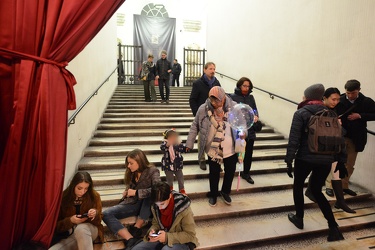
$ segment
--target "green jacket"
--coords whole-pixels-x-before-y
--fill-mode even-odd
[[[182,244],[193,243],[197,247],[199,245],[195,230],[196,226],[193,213],[190,206],[190,199],[186,196],[176,192],[172,191],[173,196],[175,200],[175,207],[174,212],[175,214],[172,225],[170,229],[166,234],[166,243],[170,248],[175,244]],[[153,217],[152,225],[145,237],[144,240],[148,242],[148,236],[151,230],[158,231],[164,229],[160,222],[160,214],[156,205],[151,206]]]

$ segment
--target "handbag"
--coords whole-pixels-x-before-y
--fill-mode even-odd
[[[147,75],[144,75],[141,79],[142,81],[146,81],[147,79]]]
[[[262,129],[263,125],[261,121],[259,119],[257,122],[253,124],[253,129],[254,127],[255,132],[260,132]]]

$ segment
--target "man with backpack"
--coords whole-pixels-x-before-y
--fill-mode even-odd
[[[340,153],[335,149],[338,145],[335,138],[336,136],[329,133],[325,136],[323,130],[315,131],[309,135],[309,129],[313,129],[313,123],[318,121],[319,117],[324,117],[325,106],[323,105],[322,98],[325,90],[323,84],[313,84],[304,91],[304,100],[298,105],[298,109],[294,114],[290,132],[289,139],[285,161],[287,164],[287,172],[289,177],[293,178],[293,169],[292,165],[294,160],[294,177],[293,194],[296,214],[292,213],[288,214],[288,218],[298,229],[303,229],[304,225],[303,221],[304,215],[304,199],[303,190],[306,179],[311,172],[311,190],[324,216],[328,222],[329,230],[328,241],[334,241],[343,240],[344,238],[339,229],[334,217],[329,203],[322,192],[322,188],[331,169],[331,165],[334,161],[338,160],[336,170],[340,171],[340,177],[344,177],[347,172],[345,166],[346,160],[345,145],[339,141],[342,144],[339,148]],[[322,121],[327,130],[331,129],[337,121],[337,117],[332,117],[336,119]],[[320,135],[318,139],[314,137],[315,134]],[[335,159],[336,155],[338,159]],[[310,121],[312,122],[309,126]]]
[[[349,189],[349,180],[354,171],[354,167],[358,152],[362,152],[364,149],[367,142],[367,121],[375,121],[375,102],[370,98],[360,93],[361,87],[359,80],[348,80],[345,86],[346,93],[341,96],[339,104],[337,106],[337,112],[341,117],[342,125],[346,132],[345,138],[347,153],[348,153],[346,166],[348,170],[348,176],[342,180],[344,193],[354,196],[358,195],[353,190]]]

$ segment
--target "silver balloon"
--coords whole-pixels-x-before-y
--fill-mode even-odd
[[[254,122],[254,112],[252,108],[248,105],[242,103],[238,103],[240,104],[237,104],[229,111],[228,116],[228,122],[232,128],[233,128],[239,131],[245,131],[252,127],[252,126]]]

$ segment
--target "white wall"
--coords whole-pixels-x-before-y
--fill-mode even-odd
[[[118,38],[121,40],[122,44],[133,45],[134,26],[133,17],[134,14],[140,15],[144,6],[150,3],[159,4],[163,4],[168,12],[170,18],[176,18],[176,57],[181,64],[183,61],[183,48],[193,44],[198,45],[200,49],[206,48],[206,26],[207,20],[206,18],[207,14],[205,1],[199,0],[191,0],[187,1],[183,0],[160,0],[156,1],[150,0],[127,0],[119,9],[117,12],[125,15],[125,21],[124,25],[117,28],[118,34]],[[202,22],[200,32],[185,32],[183,28],[183,20],[196,20]],[[172,62],[174,58],[167,58]],[[153,55],[158,59],[159,55]]]
[[[110,74],[117,64],[117,41],[116,18],[114,15],[110,20],[97,35],[77,57],[69,63],[68,69],[73,73],[76,78],[77,82],[76,86],[74,87],[76,96],[77,109],[86,99]],[[66,166],[65,180],[64,187],[66,187],[72,177],[77,170],[77,162],[81,159],[83,150],[85,149],[103,113],[105,108],[117,85],[117,71],[104,86],[99,90],[98,95],[94,96],[90,101],[78,115],[74,124],[69,126],[68,131],[67,161]],[[68,116],[69,118],[74,111],[70,111]]]
[[[326,87],[337,86],[342,90],[346,80],[354,78],[359,80],[362,84],[362,92],[375,99],[375,24],[374,10],[375,6],[375,1],[371,0],[313,0],[249,0],[221,1],[207,0],[207,38],[208,60],[216,62],[218,71],[236,78],[243,76],[249,76],[255,85],[295,101],[300,101],[305,88],[314,83],[323,83]],[[287,136],[295,106],[279,100],[271,100],[267,95],[254,91],[261,119],[273,126]],[[373,185],[374,175],[374,143],[375,137],[370,135],[368,148],[361,154],[357,166],[362,171],[355,171],[353,179],[375,192]],[[233,91],[235,82],[219,78],[227,91]]]

